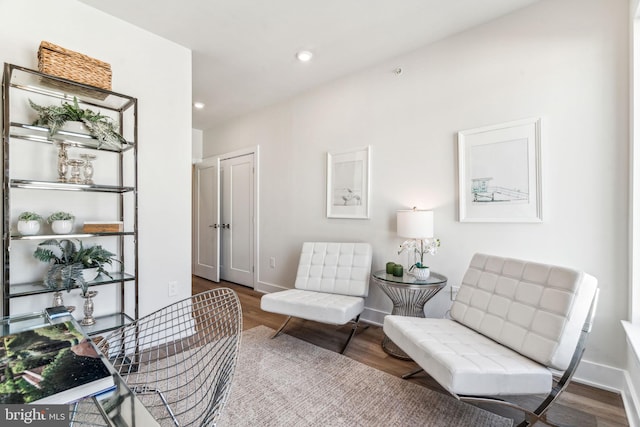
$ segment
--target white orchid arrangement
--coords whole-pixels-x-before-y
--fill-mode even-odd
[[[410,267],[410,271],[414,268],[425,268],[429,266],[424,265],[424,255],[426,254],[435,255],[440,245],[440,240],[436,238],[428,238],[426,239],[411,239],[404,242],[400,245],[400,249],[397,254],[400,254],[405,251],[413,252],[415,255],[419,255],[420,261],[414,264]]]

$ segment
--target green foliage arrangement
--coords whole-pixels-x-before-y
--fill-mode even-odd
[[[74,220],[75,216],[70,213],[65,212],[61,211],[60,211],[52,213],[47,219],[47,221],[50,225],[53,221],[66,220]]]
[[[82,270],[88,268],[97,268],[98,273],[106,274],[109,278],[113,277],[103,268],[105,264],[111,265],[115,261],[120,261],[113,257],[117,256],[99,245],[84,248],[82,242],[78,240],[79,245],[68,239],[59,240],[55,239],[48,239],[39,244],[33,255],[37,260],[47,263],[51,263],[44,280],[45,284],[49,289],[56,290],[64,289],[68,292],[75,287],[80,287],[84,296],[88,290],[88,283],[83,279]]]
[[[23,221],[38,221],[42,220],[42,217],[38,214],[33,212],[26,211],[22,213],[18,216],[18,220]]]
[[[74,96],[73,103],[63,102],[61,106],[40,106],[29,99],[29,104],[38,114],[38,118],[32,125],[47,127],[49,130],[49,135],[52,136],[68,121],[78,121],[84,123],[93,137],[98,140],[98,144],[97,148],[101,148],[103,144],[109,146],[116,148],[120,148],[126,141],[116,129],[116,125],[110,117],[104,115],[89,109],[82,109],[79,105],[77,98]]]

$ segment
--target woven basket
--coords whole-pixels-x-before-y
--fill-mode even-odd
[[[46,41],[42,41],[38,51],[38,68],[41,72],[73,81],[111,91],[111,80],[112,76],[110,64],[104,62],[90,57],[80,53],[66,49]]]

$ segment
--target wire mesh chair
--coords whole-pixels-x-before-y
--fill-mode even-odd
[[[198,294],[168,306],[120,328],[112,332],[96,345],[107,355],[120,375],[161,425],[189,426],[193,425],[204,426],[214,425],[227,400],[238,356],[242,327],[242,313],[239,300],[235,292],[227,288],[218,288]]]

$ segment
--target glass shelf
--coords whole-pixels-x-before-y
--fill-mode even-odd
[[[91,336],[110,331],[116,329],[129,323],[133,321],[134,319],[124,313],[115,313],[108,315],[95,317],[96,321],[95,325],[87,326],[82,326],[82,328],[87,334]]]
[[[39,281],[35,282],[16,284],[12,284],[9,286],[10,292],[9,297],[14,298],[32,295],[50,293],[55,292],[45,286],[43,281]],[[95,281],[88,282],[90,287],[135,280],[135,276],[126,273],[114,272],[110,272],[112,279],[102,273]],[[78,288],[77,286],[72,289]]]
[[[100,143],[96,138],[90,135],[68,131],[60,130],[52,137],[49,134],[49,129],[45,127],[37,126],[16,122],[12,122],[10,126],[10,137],[20,139],[51,144],[55,142],[61,142],[69,146],[85,148],[97,149],[104,151],[119,152],[126,151],[133,148],[133,143],[122,144],[120,149],[103,143],[98,149]]]
[[[98,233],[87,233],[65,234],[52,234],[46,235],[42,234],[38,235],[11,235],[11,240],[35,240],[58,239],[87,238],[91,237],[102,236],[120,236],[135,235],[135,232],[100,232]]]
[[[8,64],[4,67],[10,67],[10,85],[11,87],[60,99],[72,101],[75,96],[80,102],[87,104],[109,109],[115,111],[123,111],[129,108],[136,102],[135,98],[128,96],[71,81],[14,65]]]
[[[134,187],[125,187],[104,185],[86,184],[77,184],[65,183],[54,181],[41,181],[17,179],[13,179],[9,181],[12,188],[36,189],[47,190],[81,191],[94,192],[123,193],[134,191]]]

